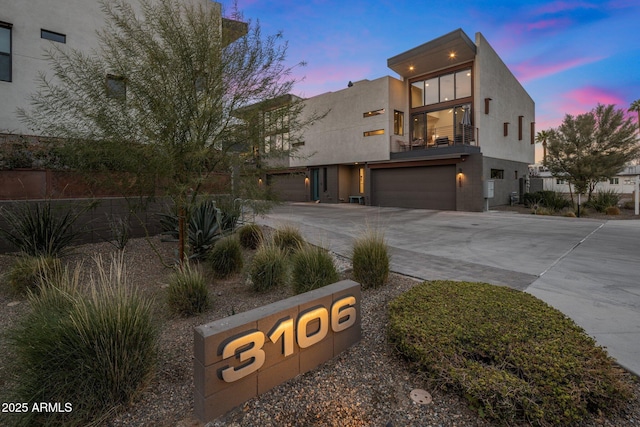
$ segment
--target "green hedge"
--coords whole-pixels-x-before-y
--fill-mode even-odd
[[[527,422],[537,425],[572,425],[594,413],[614,411],[631,396],[631,390],[623,371],[615,366],[612,359],[577,325],[561,313],[531,295],[509,288],[477,283],[445,281],[434,281],[420,284],[390,303],[389,339],[400,353],[416,363],[432,380],[456,391],[468,399],[481,415],[504,424]]]

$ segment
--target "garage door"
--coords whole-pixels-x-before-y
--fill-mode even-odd
[[[393,168],[389,169],[373,169],[371,178],[373,205],[386,206],[446,210],[456,210],[456,192],[455,165],[443,165],[441,166]]]
[[[307,195],[308,191],[305,187],[305,175],[302,173],[294,173],[290,174],[274,174],[268,176],[268,184],[273,193],[277,196],[279,200],[286,201],[298,201],[303,202],[308,200]]]

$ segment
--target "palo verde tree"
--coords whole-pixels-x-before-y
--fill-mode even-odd
[[[219,4],[213,2],[170,0],[139,0],[139,7],[134,8],[128,0],[101,0],[101,8],[105,15],[105,27],[98,32],[99,47],[90,53],[53,47],[47,54],[53,75],[40,75],[40,90],[31,96],[31,109],[18,111],[21,119],[37,133],[58,138],[66,143],[60,150],[67,165],[76,170],[120,172],[125,178],[117,181],[124,189],[144,194],[160,193],[173,197],[179,207],[187,207],[194,202],[208,177],[217,172],[228,173],[234,164],[245,159],[241,152],[249,147],[245,144],[246,128],[236,112],[242,108],[290,93],[296,81],[291,77],[292,67],[285,64],[287,45],[281,35],[263,36],[259,25],[241,22],[242,16],[236,11],[232,19],[223,19]],[[292,119],[289,137],[292,141],[305,124]],[[298,117],[302,105],[295,102],[288,105],[288,117]],[[291,144],[271,151],[271,155],[286,155]]]
[[[581,194],[587,193],[589,201],[596,184],[613,176],[622,170],[627,163],[637,157],[640,152],[640,145],[636,135],[635,126],[630,118],[625,119],[623,110],[615,109],[615,105],[599,105],[590,112],[576,116],[566,115],[561,125],[557,128],[551,130],[548,139],[548,153],[544,165],[550,169],[553,176],[569,180],[569,184],[574,186],[576,193]]]

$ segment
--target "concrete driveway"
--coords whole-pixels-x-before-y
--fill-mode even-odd
[[[569,316],[626,368],[638,375],[640,368],[640,220],[600,220],[534,216],[505,212],[491,212],[477,213],[370,207],[351,204],[321,204],[293,203],[276,207],[270,214],[256,219],[260,223],[272,226],[296,224],[309,242],[322,245],[344,256],[349,256],[353,239],[368,228],[383,229],[392,255],[392,271],[426,280],[440,279],[478,281],[513,287],[527,292],[543,300]]]

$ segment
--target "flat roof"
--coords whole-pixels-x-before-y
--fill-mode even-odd
[[[435,39],[388,59],[387,62],[388,67],[404,78],[410,78],[453,66],[474,60],[476,53],[476,45],[460,28],[447,34]]]

